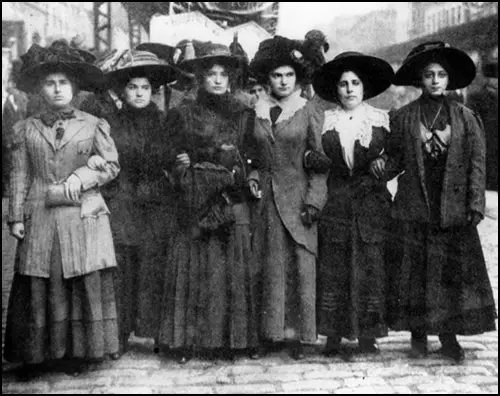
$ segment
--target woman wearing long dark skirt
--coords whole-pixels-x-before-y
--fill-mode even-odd
[[[24,69],[19,88],[27,92],[39,91],[49,109],[16,124],[11,179],[12,198],[10,202],[9,219],[11,234],[19,240],[14,279],[9,303],[5,341],[5,358],[9,361],[26,363],[26,373],[35,374],[38,366],[50,360],[71,359],[64,367],[78,371],[81,367],[81,360],[101,359],[108,355],[115,359],[118,351],[118,332],[112,269],[117,266],[109,220],[109,211],[98,188],[114,179],[119,171],[118,156],[107,122],[72,108],[70,104],[77,87],[94,91],[103,80],[101,70],[81,60],[79,54],[63,43],[57,42],[47,49],[34,45],[23,57]],[[88,165],[93,155],[101,156],[106,162],[105,170],[92,170]]]
[[[484,132],[479,117],[466,107],[446,97],[445,91],[466,88],[476,76],[475,64],[467,54],[442,42],[432,42],[423,44],[413,49],[395,76],[394,83],[398,85],[411,85],[424,89],[420,98],[397,111],[391,121],[391,134],[386,146],[386,174],[389,179],[401,173],[395,204],[395,216],[403,225],[403,261],[397,269],[395,287],[391,296],[390,325],[394,330],[412,331],[412,355],[418,357],[427,355],[427,335],[438,335],[442,344],[441,354],[458,362],[465,358],[465,354],[457,339],[456,335],[474,335],[495,330],[496,309],[477,227],[484,217],[485,203],[485,145]],[[375,174],[382,175],[384,159],[374,168]]]

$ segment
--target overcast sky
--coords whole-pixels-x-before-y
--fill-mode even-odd
[[[306,32],[319,24],[327,23],[333,20],[336,16],[363,14],[378,9],[387,7],[390,2],[299,2],[295,3],[289,2],[280,2],[280,19],[278,25],[278,34],[292,38],[303,38]]]

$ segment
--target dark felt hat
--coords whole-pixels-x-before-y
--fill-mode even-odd
[[[362,54],[358,52],[344,52],[331,61],[322,66],[315,74],[313,80],[313,86],[315,91],[322,99],[333,102],[337,101],[337,84],[343,73],[347,71],[352,71],[359,74],[359,77],[364,84],[365,92],[364,99],[366,100],[379,95],[390,87],[394,72],[390,64],[379,58]]]
[[[96,66],[90,63],[86,62],[78,50],[70,47],[66,41],[59,40],[52,43],[50,47],[46,48],[42,47],[37,44],[33,44],[27,52],[21,56],[22,64],[22,68],[17,86],[18,89],[28,93],[34,93],[38,88],[39,81],[51,73],[61,72],[67,75],[80,89],[88,91],[96,91],[100,89],[105,82],[102,71]]]
[[[252,72],[257,76],[263,76],[267,77],[271,71],[283,66],[292,66],[300,79],[304,78],[306,71],[305,60],[302,51],[302,43],[296,40],[292,40],[281,36],[275,36],[274,38],[262,41],[250,65]]]
[[[245,63],[242,58],[232,54],[228,46],[211,42],[205,42],[197,47],[193,47],[194,51],[194,57],[186,55],[180,66],[183,70],[189,73],[192,73],[198,69],[203,69],[212,64],[216,63],[234,70],[246,67]]]
[[[462,89],[470,85],[476,76],[476,67],[473,61],[468,54],[461,50],[452,47],[447,43],[440,41],[433,41],[420,44],[411,51],[403,63],[401,67],[396,73],[393,80],[393,85],[404,86],[411,86],[420,87],[421,73],[426,66],[433,62],[440,63],[443,68],[445,68],[449,75],[449,81],[448,90]]]

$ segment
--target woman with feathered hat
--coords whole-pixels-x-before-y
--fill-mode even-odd
[[[118,154],[107,122],[72,108],[71,102],[78,89],[95,90],[103,81],[102,73],[98,68],[83,61],[78,52],[71,49],[63,42],[55,42],[47,49],[34,44],[22,58],[24,68],[17,87],[26,92],[38,92],[47,104],[46,110],[15,124],[9,217],[10,233],[19,240],[15,274],[10,296],[5,341],[5,356],[8,361],[26,363],[26,373],[36,375],[36,366],[50,360],[68,358],[73,359],[63,367],[73,370],[81,370],[82,359],[101,359],[108,355],[115,357],[118,350],[118,332],[112,269],[117,266],[109,220],[109,211],[98,189],[114,179],[119,173]],[[93,155],[100,155],[108,164],[101,170],[92,170],[88,165]]]
[[[162,321],[159,338],[161,343],[178,352],[180,364],[191,359],[196,348],[214,352],[228,352],[230,356],[237,350],[248,350],[255,359],[254,348],[258,347],[256,305],[254,287],[255,271],[250,260],[250,244],[248,196],[245,186],[246,165],[240,147],[241,136],[247,131],[253,129],[253,111],[237,101],[229,91],[235,72],[246,65],[232,55],[226,46],[209,42],[199,46],[194,58],[184,60],[180,66],[186,71],[195,74],[199,83],[198,97],[194,103],[185,103],[167,114],[168,129],[171,133],[173,163],[171,174],[179,194],[178,205],[178,229],[175,234],[165,277],[165,288]]]
[[[425,42],[413,49],[395,75],[393,84],[419,87],[424,91],[420,98],[397,111],[391,121],[391,133],[386,146],[387,165],[385,170],[388,180],[401,173],[394,205],[395,218],[402,222],[404,230],[402,237],[403,260],[391,275],[395,277],[389,318],[391,327],[395,330],[412,332],[412,357],[422,357],[428,353],[427,335],[438,335],[442,344],[441,354],[458,362],[465,358],[465,354],[457,339],[456,335],[473,335],[495,330],[496,309],[477,227],[484,217],[485,203],[485,144],[483,127],[479,117],[466,107],[446,97],[445,91],[466,88],[476,76],[476,65],[466,53],[443,42]],[[374,174],[382,175],[384,160],[374,162]]]
[[[163,62],[152,52],[132,50],[123,52],[110,72],[106,74],[107,84],[119,97],[122,107],[108,118],[121,160],[122,169],[118,178],[103,191],[113,215],[111,224],[116,246],[118,266],[116,285],[119,319],[121,353],[128,351],[128,339],[133,331],[136,336],[152,338],[157,336],[159,326],[162,279],[173,215],[171,202],[173,193],[164,172],[168,165],[166,160],[171,148],[163,114],[152,100],[153,94],[162,86],[175,80],[175,72],[172,66]]]
[[[391,66],[381,59],[356,52],[345,52],[323,66],[314,76],[313,85],[316,92],[323,100],[337,104],[337,108],[326,111],[322,137],[323,149],[332,162],[328,180],[328,199],[319,223],[318,296],[318,333],[328,336],[326,353],[333,357],[341,352],[341,338],[358,339],[361,353],[380,353],[375,339],[387,336],[385,296],[385,261],[384,256],[387,226],[392,200],[385,181],[374,177],[370,172],[371,162],[383,152],[385,141],[389,133],[389,115],[385,112],[368,105],[365,101],[377,96],[389,88],[394,73]]]
[[[247,138],[246,147],[252,162],[253,171],[249,178],[249,185],[254,197],[262,197],[260,218],[254,238],[256,259],[262,266],[261,337],[268,342],[292,342],[292,357],[301,360],[304,356],[303,345],[316,343],[316,284],[317,222],[319,213],[326,200],[326,177],[322,172],[306,171],[304,165],[304,155],[306,150],[314,152],[319,156],[323,155],[321,141],[322,113],[307,104],[307,100],[301,97],[301,83],[305,77],[305,66],[300,43],[280,36],[262,42],[251,64],[252,73],[270,83],[271,94],[268,100],[258,102],[255,107],[257,116],[255,131]]]

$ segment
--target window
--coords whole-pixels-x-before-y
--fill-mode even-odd
[[[463,21],[461,20],[462,18],[462,6],[459,6],[457,9],[457,23],[459,24]]]

